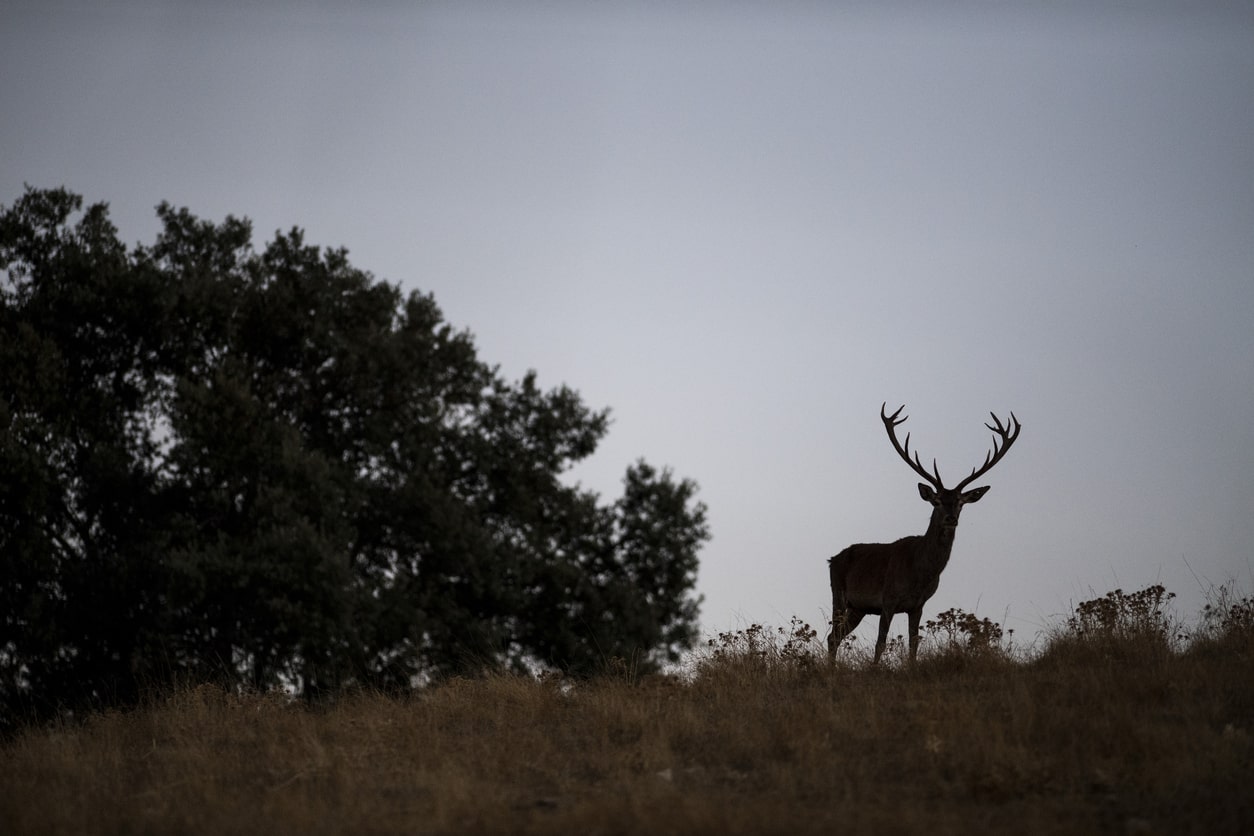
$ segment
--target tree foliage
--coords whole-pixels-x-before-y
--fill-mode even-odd
[[[560,476],[590,454],[608,429],[608,412],[590,410],[570,388],[541,389],[534,373],[512,382],[478,359],[472,336],[447,324],[431,295],[408,294],[350,265],[345,251],[310,246],[295,228],[255,252],[249,222],[231,217],[217,225],[162,203],[156,243],[126,249],[102,204],[87,207],[67,190],[29,190],[9,208],[0,208],[0,651],[0,701],[10,712],[132,702],[148,687],[206,677],[263,687],[284,681],[311,696],[357,685],[400,688],[467,668],[538,665],[585,673],[617,655],[647,666],[674,658],[695,639],[697,553],[708,532],[694,484],[639,461],[627,469],[622,497],[609,504]]]

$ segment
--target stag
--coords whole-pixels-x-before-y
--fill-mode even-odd
[[[990,489],[986,486],[964,491],[965,487],[997,465],[1017,439],[1022,427],[1012,412],[1006,426],[991,412],[993,423],[985,425],[994,433],[993,446],[982,465],[952,488],[944,487],[935,459],[930,474],[920,461],[917,450],[911,458],[909,432],[903,444],[898,441],[895,430],[908,416],[899,417],[905,405],[889,416],[885,412],[886,403],[881,406],[881,417],[896,453],[927,482],[918,483],[920,497],[934,506],[926,533],[905,537],[892,543],[854,544],[828,560],[833,598],[833,627],[828,639],[829,655],[834,656],[841,642],[868,613],[880,616],[874,660],[877,664],[884,650],[890,625],[895,613],[907,612],[910,638],[910,660],[915,661],[919,640],[919,627],[923,606],[937,590],[941,574],[949,560],[962,506],[978,501]]]

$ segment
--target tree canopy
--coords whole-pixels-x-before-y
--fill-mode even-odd
[[[0,622],[0,702],[10,714],[133,701],[148,688],[209,678],[264,688],[282,683],[312,697],[352,686],[404,688],[451,673],[493,667],[545,667],[586,674],[617,655],[645,669],[675,658],[696,639],[698,550],[709,534],[694,483],[639,461],[626,468],[622,497],[610,502],[560,477],[592,452],[608,428],[608,412],[592,410],[570,388],[541,389],[534,372],[512,382],[478,358],[472,335],[449,326],[431,295],[401,290],[350,265],[346,250],[312,247],[295,228],[255,251],[250,222],[229,216],[218,225],[164,203],[156,209],[163,228],[151,246],[123,246],[104,203],[84,207],[75,193],[30,188],[10,207],[0,207]]]

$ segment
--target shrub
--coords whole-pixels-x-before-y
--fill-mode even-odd
[[[1014,631],[1006,630],[988,618],[981,618],[957,608],[951,608],[925,623],[925,632],[937,641],[939,651],[943,653],[957,653],[975,655],[1000,655],[1008,652],[1008,642]]]
[[[1078,604],[1063,626],[1050,632],[1041,658],[1045,661],[1056,660],[1060,654],[1073,654],[1081,658],[1119,659],[1123,660],[1168,654],[1181,644],[1185,637],[1177,620],[1169,610],[1169,602],[1176,596],[1157,584],[1132,593],[1117,589],[1102,596]]]
[[[1167,640],[1172,637],[1174,623],[1164,608],[1175,595],[1160,585],[1154,585],[1133,593],[1125,593],[1120,589],[1109,592],[1103,597],[1081,602],[1066,622],[1067,629],[1080,638],[1113,639],[1134,639],[1147,638]]]

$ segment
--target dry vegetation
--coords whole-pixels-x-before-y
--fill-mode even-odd
[[[23,732],[0,747],[0,833],[719,833],[1077,833],[1254,833],[1254,676],[1254,603],[1221,592],[1187,639],[1166,616],[1167,594],[1155,588],[1087,601],[1034,652],[1015,650],[993,623],[951,610],[930,623],[925,654],[914,667],[901,663],[900,646],[890,663],[872,668],[854,647],[833,667],[822,657],[814,630],[795,621],[789,629],[750,628],[714,638],[684,678],[637,678],[620,662],[590,682],[499,676],[453,680],[404,698],[364,693],[321,708],[291,704],[280,695],[234,695],[209,686],[189,689],[138,711],[109,713]]]

